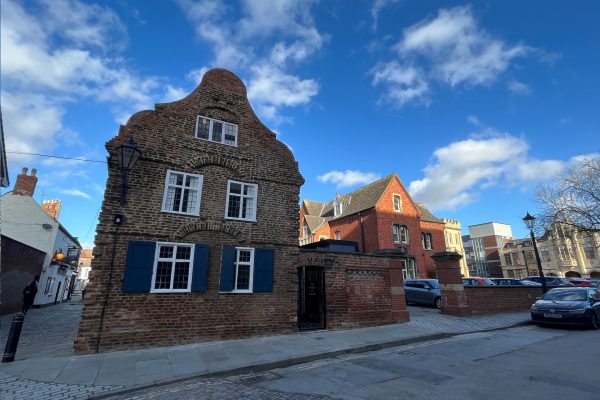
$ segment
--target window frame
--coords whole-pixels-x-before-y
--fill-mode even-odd
[[[416,260],[412,258],[405,258],[407,259],[402,259],[401,261],[403,265],[402,270],[403,280],[411,279],[418,279],[418,270],[416,262]],[[408,277],[408,275],[409,269],[414,275],[414,277]],[[409,264],[411,264],[411,268],[409,268]]]
[[[258,184],[248,183],[232,180],[228,180],[227,187],[226,201],[225,212],[225,219],[244,221],[256,222],[256,218],[258,205]],[[246,196],[243,194],[244,190],[244,185],[253,186],[255,190],[253,213],[251,217],[242,218],[243,202],[244,197],[250,198],[250,196]],[[240,208],[239,213],[240,217],[232,217],[228,216],[229,212],[230,200],[231,195],[240,197]],[[232,194],[230,190],[231,183],[236,183],[242,185],[242,187],[239,195],[237,194]]]
[[[401,195],[397,193],[393,193],[392,197],[393,201],[393,206],[394,212],[399,213],[401,213],[403,208],[403,204],[402,197]],[[398,207],[396,207],[396,198],[398,198]]]
[[[408,228],[406,225],[398,224],[392,224],[392,239],[393,243],[398,244],[410,245],[409,244],[410,241],[409,236]],[[398,227],[398,241],[394,240],[395,233],[393,228]],[[406,233],[405,234],[405,240],[402,239],[402,232]]]
[[[253,293],[254,262],[255,260],[255,248],[245,247],[235,247],[236,251],[236,259],[234,263],[234,284],[233,289],[230,293]],[[238,268],[240,264],[245,265],[250,265],[249,274],[249,284],[248,289],[237,289],[238,279]],[[250,262],[241,262],[239,261],[240,255],[240,251],[250,251]]]
[[[422,232],[422,241],[423,249],[426,250],[433,250],[432,236],[431,233],[426,232]],[[428,247],[427,245],[428,243]]]
[[[195,133],[195,138],[198,139],[226,145],[228,146],[237,147],[238,145],[238,140],[239,126],[233,123],[209,117],[202,115],[197,115]],[[209,126],[208,139],[202,138],[198,136],[199,122],[201,118],[209,120],[210,122]],[[225,125],[230,125],[235,127],[235,144],[225,143]],[[223,129],[221,133],[221,141],[213,140],[213,128],[214,122],[219,122],[223,124]]]
[[[334,202],[334,217],[338,217],[339,216],[343,213],[343,205],[340,199],[339,198],[335,198],[337,199]]]
[[[172,242],[156,242],[153,270],[150,291],[150,293],[186,293],[191,292],[193,274],[195,250],[195,244],[190,243]],[[158,262],[161,261],[159,256],[160,254],[160,248],[162,245],[174,247],[173,252],[173,256],[171,259],[171,274],[170,289],[155,289],[156,277]],[[188,289],[172,289],[174,281],[175,271],[175,264],[177,261],[176,255],[178,246],[185,246],[191,248],[190,253],[187,288]],[[161,260],[165,262],[165,259]]]
[[[335,231],[335,240],[342,240],[341,233],[340,231]]]
[[[183,215],[199,216],[200,214],[201,201],[203,185],[203,175],[168,169],[165,177],[165,181],[163,193],[163,198],[161,208],[161,212]],[[199,181],[198,189],[187,189],[190,190],[197,190],[197,206],[195,212],[189,212],[175,211],[166,209],[167,194],[170,186],[175,187],[181,187],[184,191],[186,186],[174,185],[169,185],[169,178],[172,173],[175,174],[184,174],[184,181],[187,176],[197,177]],[[181,200],[183,202],[183,195]]]

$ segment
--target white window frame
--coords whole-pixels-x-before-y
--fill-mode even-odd
[[[195,250],[195,245],[190,243],[161,242],[157,242],[156,245],[154,261],[152,278],[150,290],[150,293],[184,293],[191,292],[191,288],[193,273]],[[189,263],[188,286],[186,289],[172,289],[174,281],[175,269],[174,263],[177,261],[176,255],[177,255],[177,246],[182,246],[191,247]],[[170,289],[155,289],[157,266],[159,261],[172,261]],[[161,245],[164,246],[173,246],[173,257],[169,259],[159,259]]]
[[[247,247],[236,247],[236,258],[234,266],[235,273],[234,276],[234,286],[232,292],[235,293],[253,293],[253,285],[254,265],[254,261],[255,249]],[[237,289],[238,273],[238,265],[250,265],[249,274],[249,289]],[[250,251],[250,262],[240,262],[240,251]]]
[[[258,185],[254,184],[231,180],[228,180],[227,189],[226,201],[225,214],[225,218],[233,220],[248,221],[256,222],[256,217],[258,205]],[[229,201],[231,195],[240,197],[240,206],[239,217],[232,217],[228,216],[229,212]],[[243,201],[242,201],[244,197],[249,198],[253,198],[254,200],[253,214],[250,216],[246,216],[246,218],[242,218],[241,216],[243,208]],[[243,194],[244,190],[244,186],[253,186],[255,190],[255,197],[248,196]],[[242,185],[241,192],[240,194],[231,194],[230,189],[232,183],[238,184]]]
[[[203,184],[203,175],[183,172],[168,169],[166,175],[164,188],[163,195],[163,199],[161,209],[162,212],[185,215],[199,216],[200,212],[201,200]],[[184,190],[186,190],[186,186],[174,185],[169,184],[169,179],[171,174],[180,174],[184,175],[184,181],[187,176],[198,178],[199,182],[198,188],[196,189],[187,188],[187,190],[197,190],[197,202],[196,209],[190,212],[174,211],[166,208],[167,196],[168,191],[169,187],[180,187]],[[183,192],[180,200],[183,201]]]
[[[336,231],[335,234],[335,240],[341,240],[341,233],[340,231]]]
[[[393,199],[393,206],[394,212],[401,213],[403,204],[402,203],[402,197],[400,194],[394,193],[392,197]],[[395,199],[397,198],[399,199],[398,206],[397,208],[396,205]]]
[[[409,238],[408,229],[406,225],[398,224],[392,224],[392,241],[397,244],[403,244],[408,245],[409,243]],[[405,240],[402,240],[402,234],[403,230],[405,233]],[[398,228],[398,232],[397,233],[395,232],[396,228]],[[398,239],[396,241],[396,235]]]
[[[423,232],[422,235],[422,239],[423,249],[428,250],[432,250],[432,237],[431,233],[425,232]]]
[[[336,217],[342,214],[343,210],[343,206],[341,201],[338,199],[336,199],[334,203],[334,217]]]
[[[401,260],[401,261],[403,265],[402,271],[403,279],[403,280],[410,279],[418,279],[418,274],[416,262],[414,259],[405,259]],[[409,278],[408,274],[409,270],[411,271],[414,276],[410,276]]]
[[[228,122],[212,118],[206,116],[198,115],[196,123],[195,136],[197,139],[209,141],[235,147],[237,147],[238,143],[238,125]],[[209,130],[209,138],[207,139],[199,137],[198,134],[199,122],[201,118],[206,119],[210,121]],[[235,140],[234,144],[228,143],[225,142],[225,126],[230,126],[234,127],[235,131]],[[221,135],[221,140],[217,141],[213,139],[213,126],[214,122],[219,122],[223,124],[223,129]]]

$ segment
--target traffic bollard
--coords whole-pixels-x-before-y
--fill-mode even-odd
[[[2,359],[2,363],[10,362],[14,361],[19,340],[25,316],[25,314],[20,313],[13,317],[12,324],[9,333],[6,345],[4,354]]]

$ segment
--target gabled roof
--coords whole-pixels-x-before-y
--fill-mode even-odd
[[[336,199],[340,199],[342,203],[342,213],[338,216],[334,218],[334,200],[324,203],[315,202],[308,200],[303,200],[309,214],[325,218],[327,221],[339,218],[359,212],[376,206],[377,203],[389,185],[395,175],[391,174],[387,176],[347,194],[340,194],[336,195]],[[322,205],[321,209],[317,212],[318,204]],[[316,211],[314,215],[312,211]]]
[[[311,232],[313,232],[327,221],[328,220],[324,218],[319,216],[305,215],[305,220]]]
[[[416,205],[418,209],[421,214],[421,218],[419,218],[423,221],[440,223],[445,224],[443,220],[438,218],[434,216],[424,203],[416,203]]]

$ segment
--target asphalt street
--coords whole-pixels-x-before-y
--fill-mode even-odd
[[[217,379],[199,379],[146,389],[112,398],[117,399],[308,399],[330,398],[341,399],[434,399],[438,400],[523,399],[556,399],[579,398],[590,400],[600,399],[600,377],[597,368],[600,357],[600,332],[581,329],[528,326],[494,332],[467,334],[440,340],[419,343],[366,353],[347,355],[265,372]]]

